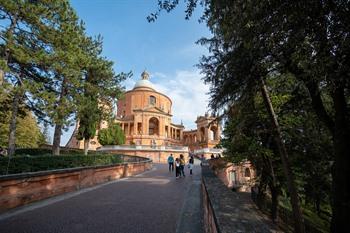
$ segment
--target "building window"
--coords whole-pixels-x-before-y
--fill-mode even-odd
[[[235,171],[231,171],[229,174],[229,178],[230,182],[232,185],[237,183],[236,178],[236,172]]]
[[[153,117],[149,120],[149,135],[159,135],[159,122],[157,118]]]
[[[245,177],[249,177],[250,179],[250,170],[251,169],[247,168],[245,170]]]
[[[149,99],[149,104],[151,105],[155,105],[156,103],[156,97],[152,96],[150,96]]]

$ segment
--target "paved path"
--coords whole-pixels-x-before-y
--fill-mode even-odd
[[[166,165],[154,164],[154,170],[138,176],[125,179],[73,194],[66,195],[29,206],[8,214],[0,215],[0,233],[7,233],[60,233],[64,232],[71,233],[134,233],[163,233],[184,232],[197,233],[202,232],[200,197],[200,167],[195,165],[194,175],[190,176],[187,171],[187,177],[176,180],[174,174],[169,172]]]

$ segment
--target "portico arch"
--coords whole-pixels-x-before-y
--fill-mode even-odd
[[[218,128],[216,126],[212,126],[211,128],[210,126],[209,135],[209,140],[218,140]]]
[[[149,123],[148,134],[151,135],[159,135],[159,120],[155,117],[153,117],[149,119]]]

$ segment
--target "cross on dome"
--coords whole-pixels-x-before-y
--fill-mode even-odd
[[[143,81],[144,80],[149,80],[149,74],[146,70],[144,71],[143,71],[141,75]]]

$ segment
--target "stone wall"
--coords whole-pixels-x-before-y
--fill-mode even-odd
[[[181,153],[182,154],[183,154],[187,164],[189,155],[188,151],[182,150],[176,150],[166,149],[162,150],[152,149],[118,149],[108,148],[108,146],[102,147],[102,149],[98,150],[107,153],[118,154],[122,154],[127,155],[131,157],[142,157],[150,159],[155,163],[167,163],[167,160],[170,154],[172,154],[174,158],[179,158]]]
[[[217,177],[229,188],[233,188],[237,191],[250,192],[252,186],[254,186],[256,177],[256,171],[252,165],[249,161],[245,161],[236,164],[228,162],[222,158],[208,159],[209,166],[214,172]]]
[[[121,178],[136,175],[152,168],[152,161],[144,158],[143,161],[125,163],[113,165],[91,167],[63,169],[57,170],[38,172],[18,174],[3,176],[0,177],[0,213],[15,207],[21,206],[32,202],[69,192],[74,191]]]
[[[215,233],[219,232],[223,233],[246,232],[258,232],[262,233],[269,232],[277,232],[272,225],[271,225],[258,213],[254,204],[250,199],[250,195],[247,193],[239,193],[230,191],[215,175],[206,164],[203,164],[202,169],[202,190],[203,196],[204,218],[205,233]]]

